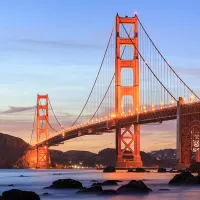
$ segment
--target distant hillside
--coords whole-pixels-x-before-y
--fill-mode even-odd
[[[176,160],[176,149],[161,149],[163,150],[159,150],[151,151],[149,154],[154,157],[160,160]]]
[[[0,133],[0,168],[12,168],[13,164],[19,159],[19,157],[23,155],[23,152],[27,149],[29,145],[24,141],[20,138],[12,136],[6,134]]]
[[[32,168],[36,167],[35,162],[36,164],[36,150],[31,150],[27,151],[29,146],[26,142],[19,138],[12,136],[6,134],[0,133],[0,168],[11,168],[15,167],[20,168]],[[93,167],[97,165],[95,164],[100,164],[108,166],[109,165],[115,165],[116,153],[115,149],[108,148],[102,150],[96,154],[88,151],[80,151],[72,150],[65,152],[60,151],[56,150],[50,150],[50,156],[51,162],[53,167],[58,166],[62,167],[63,163],[65,165],[78,164],[82,163],[83,166],[88,166]],[[162,166],[172,166],[175,162],[175,149],[163,149],[165,150],[154,151],[147,153],[141,151],[141,156],[144,166],[153,166],[157,165]]]

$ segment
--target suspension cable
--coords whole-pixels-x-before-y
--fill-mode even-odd
[[[149,69],[154,76],[162,86],[169,94],[173,99],[177,102],[176,98],[172,95],[170,91],[166,88],[160,80],[155,74],[150,67],[141,54],[137,48],[128,34],[127,30],[125,29],[127,28],[125,28],[123,23],[121,23],[122,25],[122,26],[124,29],[128,37],[136,50],[140,56],[143,61]],[[119,19],[120,23],[121,21],[119,17]]]
[[[140,23],[141,26],[147,36],[157,51],[162,58],[168,66],[178,78],[189,90],[191,93],[195,95],[195,97],[199,99],[200,101],[200,99],[190,88],[180,77],[170,65],[166,60],[162,54],[158,49],[154,42],[152,40],[142,24],[137,15],[136,16],[137,18],[139,23]]]
[[[49,103],[50,106],[55,119],[56,119],[56,120],[60,127],[66,131],[67,130],[63,127],[55,114],[55,113],[51,104],[50,99],[49,100],[48,99]]]
[[[114,30],[114,26],[113,26],[110,36],[106,49],[104,53],[104,54],[100,67],[95,80],[91,90],[87,99],[81,111],[76,119],[72,124],[71,127],[73,127],[80,117],[84,110],[90,98],[95,86],[100,73],[105,59],[108,49],[108,48],[110,44],[111,40]]]
[[[34,121],[33,119],[32,131],[30,139],[30,146],[31,144],[32,138],[34,131],[35,123],[36,113],[37,109],[37,105],[36,104],[35,108]]]

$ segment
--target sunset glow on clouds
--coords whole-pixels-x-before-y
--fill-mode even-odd
[[[199,2],[194,3],[179,1],[171,1],[162,2],[158,0],[151,2],[145,1],[146,7],[143,7],[144,1],[135,1],[127,0],[125,4],[120,1],[109,1],[104,0],[98,1],[86,0],[81,2],[60,0],[59,2],[49,0],[29,2],[21,0],[17,1],[13,0],[9,0],[1,3],[0,10],[1,15],[0,22],[0,67],[1,71],[0,88],[0,132],[23,138],[25,141],[30,142],[33,125],[33,123],[37,93],[44,94],[48,93],[56,114],[64,127],[68,127],[79,113],[89,93],[99,68],[112,26],[117,12],[121,15],[127,15],[132,16],[136,10],[140,18],[145,27],[163,54],[173,67],[188,85],[200,96],[200,44],[200,23]],[[175,148],[176,140],[176,121],[170,121],[159,125],[141,126],[141,150],[148,151],[156,149],[169,148]],[[72,149],[87,150],[95,152],[107,147],[115,147],[115,138],[114,133],[107,133],[100,136],[87,136],[68,141],[56,148],[64,151]],[[53,126],[56,130],[60,129],[50,112],[50,120]],[[33,135],[32,142],[35,140],[35,135]]]

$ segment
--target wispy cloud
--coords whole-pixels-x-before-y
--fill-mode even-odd
[[[104,47],[102,46],[94,44],[84,43],[83,43],[76,41],[64,41],[48,40],[44,40],[28,39],[19,39],[18,42],[29,45],[33,45],[53,48],[73,48],[94,49]]]
[[[20,112],[31,110],[35,108],[35,106],[27,107],[21,107],[9,106],[9,109],[5,111],[1,112],[1,114],[8,114]]]

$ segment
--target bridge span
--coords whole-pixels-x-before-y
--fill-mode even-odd
[[[91,135],[102,134],[106,132],[115,132],[116,140],[116,164],[118,168],[142,167],[142,161],[140,155],[140,125],[177,119],[177,148],[178,154],[177,161],[180,166],[188,167],[191,163],[195,161],[196,152],[200,150],[200,99],[196,93],[186,84],[174,70],[161,53],[144,28],[137,15],[133,17],[120,17],[117,13],[115,23],[112,29],[100,67],[91,90],[78,116],[69,128],[64,128],[59,121],[54,112],[49,99],[48,95],[38,95],[36,108],[37,118],[36,133],[37,139],[35,147],[37,148],[37,167],[48,167],[49,163],[48,148],[62,143],[67,140],[86,135]],[[49,104],[53,114],[62,131],[56,131],[56,136],[49,135],[49,125],[52,129],[49,119]],[[43,135],[46,140],[41,140]],[[41,101],[45,102],[42,105]]]

